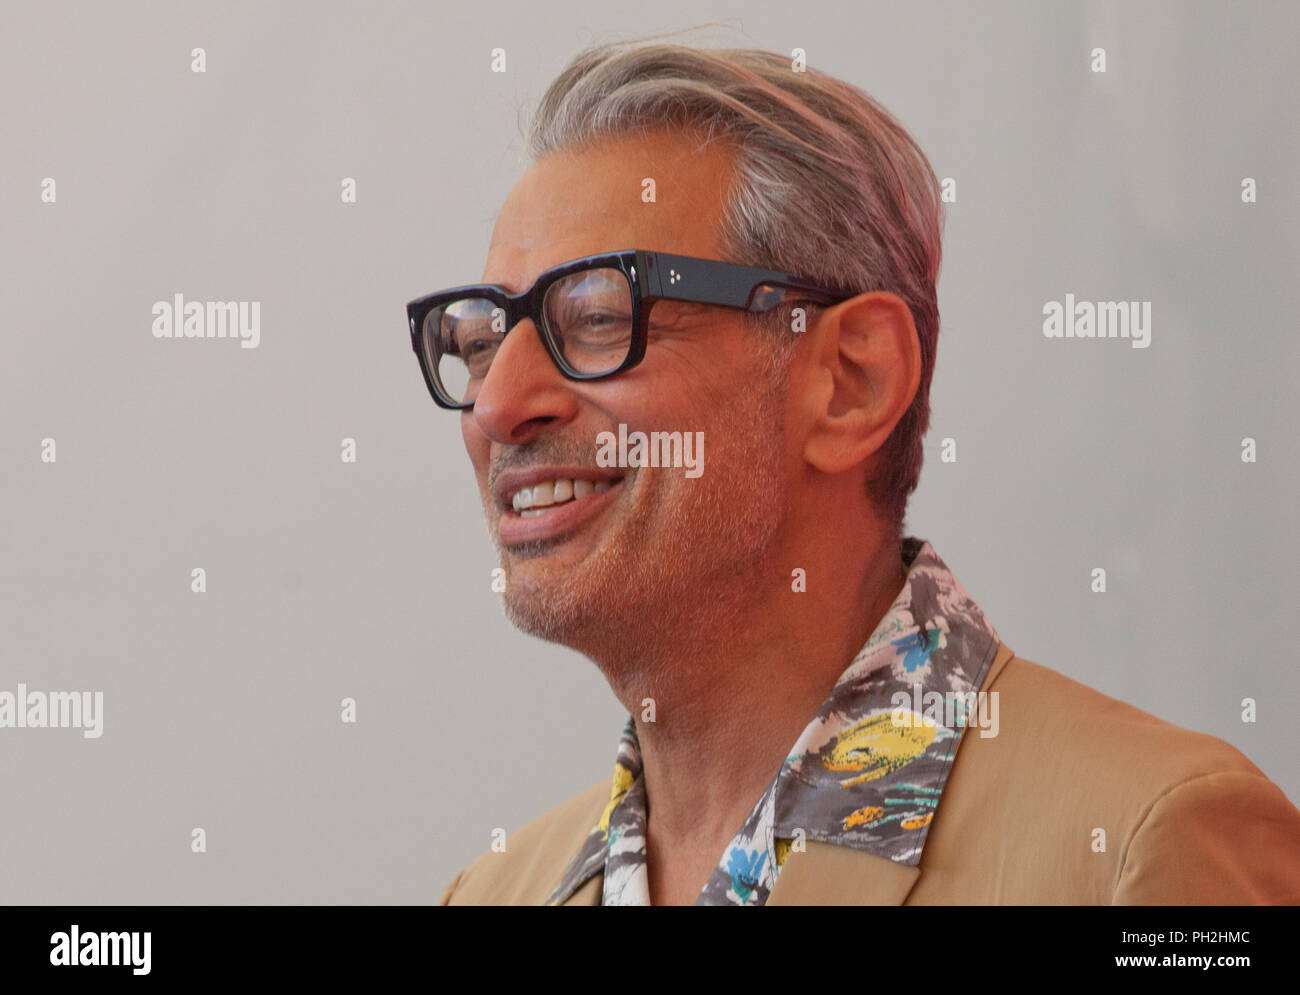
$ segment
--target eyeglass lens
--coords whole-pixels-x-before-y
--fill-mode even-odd
[[[544,294],[541,308],[544,333],[573,372],[596,375],[614,371],[625,361],[631,346],[633,330],[633,300],[628,278],[616,268],[596,268],[569,274],[552,282]],[[507,332],[505,311],[487,297],[464,297],[435,307],[426,315],[423,332],[425,359],[439,386],[453,403],[461,403],[474,398],[487,374]]]

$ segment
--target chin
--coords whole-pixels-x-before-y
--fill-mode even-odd
[[[576,648],[581,639],[581,634],[589,624],[578,606],[564,603],[539,591],[513,592],[504,598],[504,611],[508,620],[520,631],[547,641]]]
[[[577,577],[567,571],[525,570],[508,573],[507,591],[503,596],[503,609],[508,620],[522,632],[590,655],[608,650],[611,637],[617,634],[626,635],[636,628],[634,621],[644,615],[645,604],[632,591],[601,575]]]

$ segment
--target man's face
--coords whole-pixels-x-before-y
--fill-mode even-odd
[[[462,423],[463,437],[477,476],[488,525],[506,572],[506,613],[521,629],[600,657],[619,656],[682,624],[705,624],[720,611],[737,612],[753,593],[760,565],[769,557],[786,508],[786,471],[790,457],[782,441],[784,374],[773,350],[736,310],[663,302],[654,306],[645,358],[636,368],[608,380],[583,383],[568,380],[551,364],[532,321],[522,321],[506,338]],[[516,292],[529,286],[542,270],[579,257],[632,248],[722,259],[717,227],[730,181],[730,152],[679,135],[657,134],[547,156],[513,188],[498,216],[482,279]],[[704,433],[703,474],[689,479],[683,467],[601,468],[596,459],[599,433],[620,431]],[[557,481],[559,496],[566,496],[574,479],[574,497],[532,515],[515,512],[512,499],[519,487]],[[655,201],[643,201],[646,179],[655,183]]]

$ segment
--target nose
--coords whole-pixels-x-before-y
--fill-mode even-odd
[[[475,398],[471,414],[475,423],[488,438],[500,444],[518,445],[526,443],[549,425],[573,419],[577,412],[577,399],[570,389],[570,383],[555,366],[546,350],[537,327],[531,319],[523,319],[503,339]]]

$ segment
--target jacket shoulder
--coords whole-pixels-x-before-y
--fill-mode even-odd
[[[997,694],[991,728],[966,728],[922,858],[923,873],[913,900],[981,904],[1154,904],[1191,902],[1217,904],[1293,901],[1300,892],[1300,814],[1277,786],[1239,750],[1220,738],[1179,727],[1000,647],[981,690]]]
[[[439,905],[543,905],[599,818],[610,798],[613,778],[606,778],[558,805],[508,836],[501,852],[489,850],[463,869],[444,891]]]
[[[985,690],[1000,692],[1003,732],[1019,747],[1033,742],[1052,749],[1060,763],[1069,762],[1078,777],[1095,778],[1108,783],[1133,783],[1144,790],[1161,789],[1201,775],[1229,771],[1265,776],[1240,750],[1220,738],[1178,726],[1034,662],[1009,654],[1009,659],[986,679]],[[971,729],[971,739],[979,738],[979,730]]]

